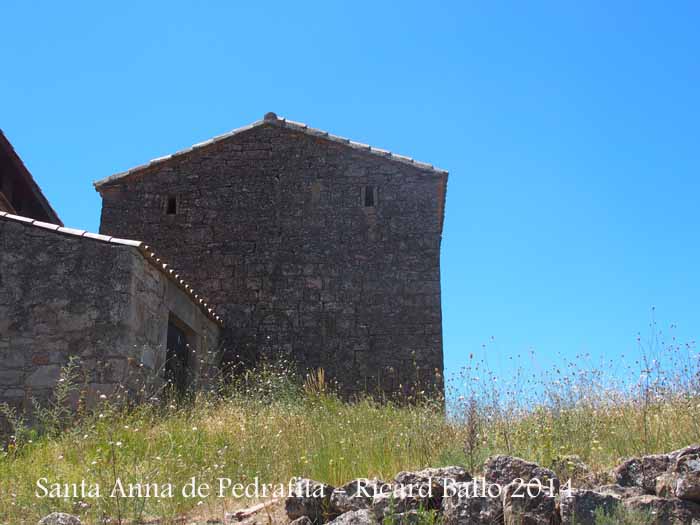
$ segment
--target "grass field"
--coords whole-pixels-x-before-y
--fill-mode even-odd
[[[292,476],[305,476],[338,485],[355,477],[391,478],[400,470],[459,463],[476,472],[488,454],[511,454],[557,468],[563,477],[573,464],[565,458],[577,454],[602,481],[620,457],[673,450],[700,440],[700,397],[697,393],[698,368],[692,354],[682,350],[683,362],[663,360],[667,367],[643,368],[638,380],[615,384],[599,369],[585,371],[572,365],[536,377],[514,374],[511,385],[498,384],[482,364],[470,363],[447,388],[450,395],[446,417],[443,400],[421,399],[409,406],[366,399],[351,403],[342,402],[317,379],[304,383],[294,380],[281,366],[265,365],[228,390],[224,396],[201,396],[183,403],[156,402],[127,412],[106,398],[95,411],[75,418],[57,408],[44,412],[42,433],[23,429],[19,421],[15,439],[0,454],[0,524],[32,523],[49,512],[59,510],[80,514],[89,524],[107,517],[133,520],[159,516],[167,523],[189,513],[221,519],[225,511],[243,506],[246,502],[230,497],[216,498],[217,478],[229,478],[237,482],[287,483]],[[101,498],[36,498],[37,479],[48,478],[44,485],[56,482],[80,485],[81,479],[101,485]],[[125,484],[142,483],[173,483],[173,497],[108,498],[117,477]],[[182,497],[181,488],[193,477],[214,487],[213,497]]]

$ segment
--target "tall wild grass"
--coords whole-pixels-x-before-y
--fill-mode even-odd
[[[144,520],[157,516],[169,524],[186,514],[223,519],[224,513],[247,503],[231,497],[183,497],[179,490],[193,477],[218,489],[219,477],[243,483],[286,484],[292,476],[305,476],[337,485],[356,477],[390,478],[402,470],[459,463],[476,472],[485,458],[493,454],[513,454],[557,469],[562,476],[579,476],[581,483],[605,482],[607,473],[621,457],[672,450],[700,440],[700,370],[694,343],[680,344],[657,333],[648,341],[640,341],[639,358],[626,362],[621,374],[607,363],[590,366],[585,355],[541,373],[532,373],[533,366],[516,367],[507,382],[474,357],[446,386],[448,400],[419,398],[408,404],[387,399],[380,402],[368,397],[346,403],[335,395],[320,372],[303,381],[295,377],[284,363],[264,363],[215,394],[201,393],[187,400],[157,400],[129,408],[113,399],[104,399],[93,409],[74,414],[63,411],[64,401],[70,393],[74,363],[69,363],[52,405],[37,410],[38,426],[28,429],[22,415],[4,406],[0,411],[13,428],[0,453],[0,524],[34,523],[46,513],[59,510],[78,514],[88,523]],[[101,486],[101,497],[36,498],[37,479],[48,478],[48,483],[80,484],[81,480]],[[174,484],[173,497],[108,497],[117,477],[124,484]],[[577,471],[582,462],[588,465],[583,474]]]

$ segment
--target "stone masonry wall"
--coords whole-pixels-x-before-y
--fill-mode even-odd
[[[160,270],[141,257],[135,260],[135,268],[130,285],[131,302],[125,322],[127,329],[133,336],[133,345],[140,357],[140,362],[148,371],[148,381],[157,384],[159,379],[163,377],[165,362],[165,351],[167,340],[167,324],[170,318],[174,317],[183,325],[187,327],[190,349],[189,370],[193,388],[205,388],[218,374],[218,366],[222,349],[220,345],[220,326],[206,315],[198,305],[170,279],[166,278]]]
[[[400,386],[439,382],[443,370],[440,283],[440,251],[443,199],[446,175],[362,152],[344,145],[287,128],[276,120],[97,187],[103,198],[101,233],[142,239],[152,245],[189,278],[205,294],[226,321],[225,338],[230,360],[267,353],[289,355],[307,369],[323,367],[328,377],[339,379],[345,392],[379,388],[396,392]],[[365,192],[373,192],[376,206],[366,207]]]
[[[144,386],[157,387],[162,377],[168,319],[172,312],[200,335],[192,343],[202,350],[201,359],[216,351],[219,328],[186,294],[144,257],[136,247],[55,231],[0,215],[0,399],[31,410],[31,398],[43,399],[51,394],[61,370],[71,356],[79,356],[89,401],[100,393],[111,394],[121,384],[133,391]],[[203,367],[194,359],[193,368],[204,373]]]

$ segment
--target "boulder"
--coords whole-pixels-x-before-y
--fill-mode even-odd
[[[385,490],[374,497],[372,507],[378,519],[381,520],[390,515],[406,514],[401,518],[406,522],[417,518],[405,513],[416,510],[440,509],[442,504],[442,497],[446,486],[471,480],[471,476],[464,468],[456,466],[440,468],[429,468],[418,471],[404,471],[397,474],[395,478],[395,483],[390,490]]]
[[[621,501],[618,497],[589,490],[583,490],[573,489],[569,491],[562,491],[560,502],[560,512],[562,524],[567,525],[596,525],[596,512],[601,511],[611,516]]]
[[[291,521],[305,516],[309,518],[314,522],[323,522],[332,515],[330,502],[330,498],[334,488],[320,482],[304,478],[297,479],[289,495],[285,501],[285,509],[287,516]]]
[[[424,487],[430,485],[432,496],[440,498],[443,494],[443,490],[446,485],[458,482],[464,482],[471,481],[472,477],[464,468],[457,466],[449,466],[440,468],[429,468],[418,471],[406,471],[398,473],[395,478],[395,482],[399,485],[408,486]]]
[[[682,455],[678,457],[672,470],[672,473],[677,476],[675,491],[675,497],[700,503],[700,452],[693,452]]]
[[[696,453],[690,453],[678,456],[673,465],[669,471],[656,478],[656,495],[663,497],[675,497],[700,503],[700,454]]]
[[[456,484],[447,488],[442,501],[443,525],[492,525],[503,524],[503,505],[499,494],[488,495],[486,484],[482,481],[471,481]]]
[[[625,487],[615,484],[609,484],[596,487],[595,491],[602,494],[607,495],[615,496],[622,499],[644,495],[645,491],[640,487],[635,486],[631,487]]]
[[[361,509],[357,510],[346,512],[337,517],[327,525],[380,525],[380,522],[376,518],[373,512],[368,509]]]
[[[296,519],[292,521],[291,521],[289,525],[313,525],[313,521],[308,517],[307,516],[303,516],[301,517]]]
[[[558,525],[560,521],[555,496],[542,489],[541,485],[535,483],[525,484],[514,482],[504,487],[502,496],[504,525]]]
[[[391,488],[384,482],[377,479],[358,478],[341,487],[335,489],[331,495],[330,501],[332,509],[340,514],[347,512],[370,508],[375,495]]]
[[[674,461],[680,457],[685,455],[694,454],[700,454],[700,444],[693,444],[669,453],[669,455]]]
[[[81,525],[81,520],[76,516],[64,513],[56,512],[48,515],[41,519],[38,523],[38,525]]]
[[[677,479],[675,475],[672,473],[667,472],[667,473],[662,474],[656,478],[655,494],[659,497],[666,498],[671,498],[676,497],[675,491],[675,487]]]
[[[650,525],[695,525],[700,522],[700,505],[692,502],[673,498],[662,498],[651,495],[643,495],[622,500],[626,510],[646,515],[651,518]]]
[[[407,513],[411,511],[430,508],[434,504],[434,500],[431,501],[427,487],[406,486],[400,485],[396,485],[389,491],[385,491],[377,494],[374,498],[372,504],[372,509],[379,522],[390,516]]]
[[[523,482],[527,483],[533,480],[539,480],[545,486],[549,486],[550,481],[555,492],[559,490],[559,480],[554,472],[549,469],[513,456],[497,455],[487,459],[484,465],[484,478],[487,482],[498,484],[504,487],[517,479],[521,479]]]
[[[429,498],[432,503],[431,508],[439,508],[445,487],[457,483],[467,481],[471,481],[472,477],[468,472],[461,467],[451,466],[453,467],[429,468],[412,472],[399,472],[394,479],[397,485],[417,489],[423,492],[429,491]]]
[[[571,480],[573,485],[579,488],[593,488],[596,483],[596,477],[589,466],[577,455],[565,455],[554,460],[553,464],[551,465],[552,469],[561,480]]]
[[[626,487],[640,487],[648,494],[655,494],[656,486],[656,478],[665,472],[671,465],[672,456],[669,454],[646,455],[640,458],[632,458],[628,459],[614,469],[613,475],[617,484]]]

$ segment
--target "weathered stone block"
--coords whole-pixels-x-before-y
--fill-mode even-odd
[[[469,481],[471,482],[458,483],[450,487],[443,498],[442,509],[444,525],[498,525],[503,523],[503,507],[501,499],[489,494],[482,481]]]
[[[60,376],[61,368],[59,365],[39,365],[28,375],[26,382],[27,385],[35,389],[52,389],[56,384]]]
[[[671,464],[671,457],[667,454],[657,454],[644,456],[640,458],[630,458],[618,466],[613,473],[617,484],[622,486],[631,487],[635,486],[642,488],[647,494],[654,494],[656,486],[656,478],[665,472]]]
[[[603,513],[609,515],[613,515],[621,500],[616,497],[589,490],[578,490],[574,489],[561,494],[560,508],[561,516],[563,525],[596,525],[596,513]]]
[[[21,370],[4,370],[0,369],[0,386],[5,387],[9,387],[21,385],[23,382],[24,376],[24,372]]]
[[[540,484],[526,484],[515,482],[504,487],[502,496],[504,521],[505,525],[557,525],[560,521],[557,509],[555,496],[542,489]]]

